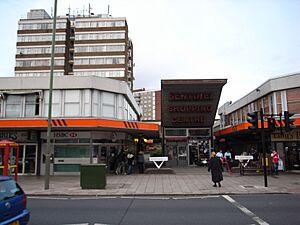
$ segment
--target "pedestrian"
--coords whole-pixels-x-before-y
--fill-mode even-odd
[[[273,166],[274,167],[274,171],[275,175],[279,175],[278,170],[279,159],[279,155],[277,151],[275,150],[274,149],[272,154],[271,154]]]
[[[232,155],[229,149],[228,148],[224,155],[224,159],[226,160],[227,165],[226,169],[231,171],[231,165],[232,159]]]
[[[128,168],[127,173],[128,175],[132,174],[132,169],[134,162],[134,156],[130,150],[127,155],[127,164]]]
[[[223,160],[223,154],[222,150],[219,150],[219,152],[217,152],[216,157],[217,157],[221,160]]]
[[[117,164],[116,159],[115,152],[111,152],[110,155],[108,162],[109,160],[109,167],[110,171],[114,171],[116,168],[116,162]]]
[[[224,152],[220,149],[216,154],[216,157],[219,158],[219,159],[221,163],[222,168],[223,170],[223,164],[225,161],[223,153]]]
[[[213,183],[214,183],[213,187],[217,187],[217,184],[215,183],[218,183],[218,186],[221,187],[221,181],[223,180],[221,160],[217,157],[215,152],[211,152],[211,158],[208,165],[208,171],[211,171],[212,179]]]
[[[122,174],[126,175],[125,167],[125,163],[126,159],[125,158],[125,154],[123,148],[121,149],[119,149],[117,156],[118,165],[116,171],[117,176],[118,174]]]
[[[144,173],[144,155],[143,151],[139,151],[137,158],[137,162],[139,171],[139,173]]]

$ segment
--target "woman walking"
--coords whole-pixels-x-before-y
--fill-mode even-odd
[[[211,171],[212,179],[213,183],[214,183],[213,187],[217,187],[217,184],[215,183],[218,183],[218,186],[221,187],[221,181],[223,180],[222,169],[222,163],[218,156],[217,158],[215,152],[211,152],[211,157],[210,161],[208,165],[208,171]]]

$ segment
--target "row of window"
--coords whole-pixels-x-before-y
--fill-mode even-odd
[[[99,27],[116,27],[125,26],[125,22],[124,20],[122,21],[79,21],[75,21],[75,26],[78,28],[82,28]]]
[[[81,33],[77,34],[76,32],[75,36],[75,39],[78,40],[97,40],[114,39],[125,39],[125,32],[116,32],[114,33],[91,33],[83,34]]]
[[[28,48],[17,48],[17,54],[50,54],[51,52],[51,47],[32,47]],[[55,47],[55,53],[64,53],[65,51],[65,47]]]
[[[20,42],[37,42],[52,41],[52,34],[48,34],[48,35],[43,34],[43,35],[38,34],[36,35],[18,35],[17,41]],[[65,41],[66,39],[66,34],[56,34],[55,39],[57,41]]]
[[[123,95],[95,90],[53,90],[52,107],[52,113],[53,117],[59,117],[64,116],[68,117],[89,116],[118,119],[133,120],[137,120],[137,115],[131,106]],[[6,94],[4,100],[0,100],[0,117],[16,118],[21,117],[30,117],[41,116],[46,117],[48,112],[48,106],[49,92],[45,90],[43,100],[38,93],[26,94]]]
[[[125,76],[125,72],[123,71],[74,71],[74,75],[77,76],[91,76],[108,77],[123,77]]]
[[[81,52],[104,52],[121,51],[125,51],[125,45],[100,45],[94,46],[95,45],[91,46],[77,46],[75,47],[75,51],[76,53]]]
[[[51,60],[49,59],[45,59],[43,60],[17,60],[16,63],[16,67],[27,67],[44,66],[50,66]],[[62,60],[55,60],[55,64],[56,66],[63,65],[64,65],[64,59],[60,59]]]
[[[52,29],[53,25],[52,23],[39,23],[27,24],[21,23],[20,25],[19,23],[19,28],[17,29],[22,30],[30,30],[47,29]],[[57,22],[56,25],[56,29],[61,29],[66,28],[67,25],[66,22],[62,23],[63,22]]]
[[[121,57],[117,58],[118,57],[114,58],[85,58],[75,59],[75,64],[78,65],[95,65],[112,64],[124,64],[125,62],[125,58]]]
[[[36,77],[49,76],[50,74],[50,72],[34,72],[30,71],[28,72],[16,72],[15,75],[17,77]],[[63,70],[62,72],[55,72],[54,70],[53,75],[56,76],[63,76],[64,74]]]
[[[274,92],[268,95],[256,100],[256,101],[249,104],[227,115],[224,115],[220,117],[222,126],[235,125],[242,123],[247,121],[248,117],[247,118],[247,113],[250,112],[259,111],[261,107],[262,108],[264,113],[271,114],[280,112],[285,110],[284,104],[286,103],[285,91],[281,91],[277,92]],[[282,103],[281,101],[283,101],[283,105]]]
[[[29,117],[39,115],[39,98],[37,94],[29,94],[27,95],[8,95],[6,96],[6,100],[5,115],[8,117],[20,117],[21,115],[25,117]]]

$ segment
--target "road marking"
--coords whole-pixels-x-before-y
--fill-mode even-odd
[[[238,208],[243,212],[250,217],[256,222],[260,225],[268,225],[270,224],[266,222],[257,216],[252,212],[245,207],[239,203],[237,202],[229,196],[227,195],[222,195],[223,197],[224,198],[232,204]]]

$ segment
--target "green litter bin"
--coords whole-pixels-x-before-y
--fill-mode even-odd
[[[82,164],[80,168],[80,185],[82,189],[105,189],[106,185],[106,164]]]

